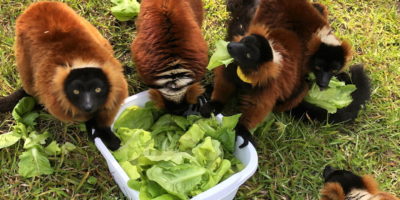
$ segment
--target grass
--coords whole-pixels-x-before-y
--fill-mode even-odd
[[[330,20],[338,35],[352,43],[355,51],[351,64],[364,63],[373,83],[373,92],[371,100],[354,123],[337,125],[301,122],[293,119],[284,114],[274,114],[273,123],[265,124],[256,131],[258,141],[259,168],[255,175],[240,188],[236,199],[317,199],[319,190],[322,186],[321,171],[327,163],[340,168],[350,169],[360,174],[374,174],[383,190],[400,196],[400,72],[400,60],[398,56],[400,49],[400,31],[398,2],[393,0],[371,0],[367,1],[347,0],[321,0],[320,2],[328,6]],[[18,157],[23,150],[21,142],[0,151],[0,199],[124,199],[123,195],[112,179],[104,160],[92,143],[88,142],[85,133],[81,132],[76,124],[65,124],[53,119],[41,120],[39,126],[41,130],[48,129],[53,135],[53,139],[62,142],[68,141],[78,146],[76,150],[62,157],[51,158],[51,163],[55,170],[53,175],[25,179],[17,174],[18,168]],[[111,2],[98,0],[88,1],[68,0],[67,3],[97,27],[113,45],[117,56],[125,66],[133,68],[133,73],[128,75],[130,95],[145,89],[144,85],[139,82],[130,55],[129,46],[135,33],[134,22],[117,22],[110,12]],[[13,51],[15,19],[31,1],[19,1],[3,0],[0,8],[0,96],[6,96],[21,85],[15,69],[15,58]],[[228,17],[223,0],[204,0],[207,13],[203,28],[206,39],[209,43],[211,52],[216,40],[224,38],[225,30],[224,23]],[[10,113],[0,114],[0,134],[8,132],[14,122]],[[207,74],[206,82],[212,81],[212,74]],[[87,181],[94,178],[98,181]]]

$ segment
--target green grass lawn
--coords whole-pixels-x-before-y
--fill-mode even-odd
[[[273,124],[265,124],[255,133],[258,141],[259,168],[255,175],[240,188],[236,199],[317,199],[319,190],[322,186],[321,172],[326,164],[351,170],[361,174],[371,174],[376,177],[382,189],[400,196],[400,45],[399,2],[392,0],[321,0],[320,2],[328,6],[331,24],[336,30],[337,35],[350,41],[354,48],[354,54],[351,64],[364,63],[371,78],[373,86],[372,98],[355,123],[337,125],[299,122],[283,114],[275,114]],[[23,141],[0,151],[0,199],[124,199],[123,195],[112,179],[104,160],[93,144],[87,141],[86,133],[79,131],[77,124],[64,124],[54,119],[40,120],[39,127],[43,130],[47,129],[53,134],[52,138],[60,142],[68,141],[76,145],[77,149],[65,156],[51,157],[50,161],[55,170],[54,174],[27,179],[17,175],[18,167],[18,157],[23,150]],[[95,0],[89,1],[68,0],[67,3],[97,27],[113,45],[117,56],[125,66],[134,68],[130,55],[129,46],[135,34],[134,22],[119,22],[109,13],[110,1]],[[15,57],[13,51],[15,19],[32,1],[20,1],[2,0],[0,7],[0,96],[5,96],[21,86],[15,67]],[[225,10],[224,0],[204,0],[207,14],[202,28],[212,51],[216,40],[224,38],[226,21],[228,14]],[[128,77],[130,94],[138,93],[146,88],[139,81],[135,71]],[[10,113],[0,114],[0,134],[8,132],[14,123]],[[211,75],[207,75],[207,83],[212,80]],[[93,177],[98,181],[91,181]]]

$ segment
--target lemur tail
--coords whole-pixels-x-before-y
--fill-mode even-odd
[[[371,87],[370,80],[364,70],[363,65],[359,64],[360,65],[354,65],[350,67],[351,79],[351,83],[355,85],[357,89],[351,94],[353,99],[352,103],[348,106],[342,109],[340,109],[334,114],[329,117],[329,122],[337,122],[350,121],[354,120],[357,116],[363,105],[370,99],[371,93]]]
[[[27,94],[22,87],[13,93],[8,96],[0,98],[0,111],[1,113],[5,112],[9,112],[13,110],[13,109],[20,99],[21,99],[26,96],[27,96]]]

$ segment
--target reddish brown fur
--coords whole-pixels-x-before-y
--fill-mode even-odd
[[[320,3],[313,2],[312,5],[315,7],[319,7],[321,9],[320,14],[322,14],[323,18],[325,18],[327,21],[329,13],[325,5],[324,5]]]
[[[295,32],[299,37],[301,41],[309,41],[313,33],[324,26],[329,25],[327,21],[312,5],[308,0],[261,0],[258,10],[255,17],[253,18],[253,22],[257,22],[262,21],[270,28],[286,28]]]
[[[102,126],[110,126],[118,110],[120,105],[127,96],[127,84],[122,73],[123,69],[121,65],[113,56],[113,51],[111,46],[107,40],[101,36],[97,29],[84,19],[76,14],[74,11],[65,4],[58,2],[40,2],[32,4],[17,20],[16,25],[16,47],[17,67],[22,83],[24,90],[29,94],[37,98],[40,103],[53,115],[57,118],[63,121],[86,121],[91,118],[96,117],[98,123]],[[94,116],[81,111],[69,102],[64,91],[64,82],[72,67],[86,63],[93,63],[103,70],[110,83],[110,92],[107,100],[103,106],[99,108],[98,114]]]
[[[197,82],[193,84],[192,84],[188,89],[185,96],[186,100],[189,104],[195,104],[197,103],[197,99],[199,95],[203,94],[205,91],[205,90],[201,84]]]
[[[362,177],[362,180],[365,188],[367,192],[373,195],[369,200],[399,200],[398,198],[390,194],[380,191],[378,185],[373,177],[369,175],[366,175]],[[320,200],[345,200],[346,197],[340,184],[338,183],[326,183],[320,193],[322,195],[321,196]]]
[[[345,195],[343,190],[339,183],[328,183],[324,185],[324,188],[320,191],[321,196],[320,200],[343,200],[345,199]]]
[[[183,0],[179,1],[169,0],[143,0],[141,3],[141,11],[138,18],[138,32],[131,48],[134,60],[138,71],[143,81],[149,85],[153,85],[156,80],[156,75],[160,72],[178,65],[182,68],[190,70],[196,82],[200,81],[204,76],[208,60],[207,45],[202,35],[200,27],[201,26],[203,13],[201,0]],[[161,93],[151,92],[151,99],[157,103],[155,104],[160,106],[164,105],[162,97]],[[197,89],[190,92],[193,96],[189,98],[191,100],[196,99],[205,90]]]
[[[324,27],[330,27],[327,18],[328,14],[326,8],[321,4],[323,6],[324,10],[322,14],[307,0],[262,0],[258,9],[262,12],[257,11],[256,16],[253,20],[255,22],[262,20],[270,28],[286,28],[295,32],[303,43],[303,48],[306,49],[305,54],[307,56],[304,60],[307,74],[310,70],[308,61],[310,56],[314,54],[320,45],[321,40],[315,33],[320,29]],[[348,42],[343,42],[341,46],[345,51],[345,60],[347,61],[351,58],[350,46]]]
[[[301,76],[301,48],[300,43],[296,35],[290,31],[282,29],[274,29],[270,30],[262,24],[262,21],[255,24],[251,24],[248,31],[245,36],[253,34],[264,36],[270,43],[273,49],[281,55],[282,59],[280,63],[271,61],[261,64],[258,71],[247,73],[244,71],[247,77],[251,78],[254,82],[252,88],[244,94],[240,94],[240,108],[242,115],[240,119],[240,123],[249,129],[253,128],[260,122],[270,113],[278,101],[284,101],[290,97],[297,86],[302,84],[303,78]],[[223,71],[228,69],[220,67],[214,70],[215,76],[214,90],[212,96],[212,101],[226,103],[230,97],[236,90],[233,81],[234,77]],[[299,103],[303,98],[302,94],[292,100]],[[285,110],[291,109],[293,105],[288,103],[286,107],[280,109]],[[241,39],[237,37],[236,39]]]

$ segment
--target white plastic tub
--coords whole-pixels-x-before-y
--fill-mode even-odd
[[[258,156],[254,146],[250,144],[244,148],[240,149],[237,147],[243,142],[242,138],[239,138],[236,145],[236,149],[234,155],[246,166],[243,170],[233,175],[219,184],[200,194],[192,198],[192,200],[232,200],[235,196],[240,186],[241,185],[254,174],[258,166]],[[139,192],[128,187],[127,183],[129,179],[127,175],[104,144],[99,138],[95,138],[95,144],[98,149],[106,160],[110,171],[114,179],[125,196],[132,200],[139,200]],[[147,91],[145,91],[132,96],[126,99],[116,117],[116,120],[121,113],[121,112],[127,108],[134,105],[140,106],[144,106],[149,99]]]

